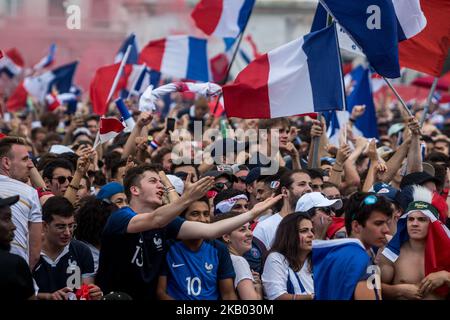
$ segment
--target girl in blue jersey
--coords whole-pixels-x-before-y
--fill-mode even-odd
[[[159,299],[191,300],[219,300],[217,299],[230,300],[237,299],[233,285],[233,281],[235,274],[229,253],[226,246],[222,242],[215,240],[194,239],[172,242],[169,245],[165,261],[165,266],[159,278],[158,284],[157,293]],[[192,203],[180,216],[184,218],[188,221],[194,221],[206,223],[210,223],[210,212],[209,201],[206,197]]]
[[[262,278],[263,286],[266,297],[270,300],[310,300],[314,298],[314,287],[312,273],[311,257],[312,243],[314,236],[313,225],[310,217],[307,213],[297,212],[284,217],[277,229],[275,239],[270,252],[265,262]]]

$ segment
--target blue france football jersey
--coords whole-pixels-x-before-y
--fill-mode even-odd
[[[173,298],[177,300],[216,300],[220,299],[220,294],[218,281],[229,278],[234,278],[235,274],[230,256],[227,247],[219,241],[215,240],[211,241],[204,241],[198,251],[192,251],[181,241],[173,243],[167,253],[166,260],[166,267],[163,274],[167,276],[167,293]]]

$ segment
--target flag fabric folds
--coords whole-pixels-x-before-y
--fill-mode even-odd
[[[246,67],[237,77],[233,84],[224,86],[223,90],[225,110],[228,117],[251,118],[272,118],[332,110],[342,110],[345,106],[345,98],[340,57],[336,39],[336,32],[334,24],[324,29],[304,36],[257,58]]]
[[[13,78],[21,73],[25,65],[24,60],[22,56],[19,51],[15,48],[12,48],[3,53],[3,57],[0,61],[0,74],[5,73],[9,78]]]
[[[420,8],[419,0],[404,1],[402,0],[367,0],[351,1],[329,0],[319,0],[324,7],[351,36],[352,39],[359,45],[369,61],[371,65],[379,74],[388,78],[396,78],[400,77],[400,72],[398,48],[398,42],[412,37],[420,32],[426,26],[426,19]]]
[[[349,239],[325,240],[314,240],[312,251],[312,262],[314,278],[314,291],[316,300],[352,300],[356,286],[359,281],[363,280],[368,272],[367,268],[371,263],[370,258],[361,242],[356,239]]]
[[[59,93],[66,93],[70,92],[74,75],[78,64],[78,62],[72,62],[74,63],[67,64],[50,71],[45,72],[38,76],[26,77],[23,82],[20,83],[10,98],[7,103],[7,109],[10,111],[20,109],[26,105],[27,96],[30,95],[36,98],[41,102],[45,102],[46,95],[54,90]]]
[[[52,65],[54,63],[56,50],[56,46],[55,44],[51,44],[48,54],[44,57],[36,64],[34,65],[33,69],[37,71],[37,70],[41,70]]]
[[[131,45],[131,50],[129,54],[128,58],[126,62],[128,64],[137,64],[138,62],[138,58],[139,52],[136,37],[134,33],[131,34],[126,38],[116,55],[114,59],[114,63],[116,63],[121,62],[129,45]]]
[[[96,137],[93,148],[96,148],[97,146],[113,139],[122,132],[125,128],[125,127],[122,123],[122,122],[117,119],[112,117],[105,118],[101,117],[103,118],[100,118],[99,130]]]
[[[181,79],[194,80],[206,82],[209,81],[209,64],[207,50],[207,40],[188,36],[179,35],[151,41],[144,47],[139,56],[139,63],[142,64],[144,63],[152,69],[160,72],[165,75]]]
[[[116,63],[116,64],[105,66],[98,69],[90,85],[90,98],[92,103],[94,114],[103,115],[107,112],[107,99],[115,77],[120,67],[120,63]],[[160,74],[152,71],[144,65],[134,65],[126,64],[115,91],[113,94],[113,99],[122,89],[133,94],[140,94],[151,84],[157,84],[159,81]]]
[[[196,6],[192,12],[191,15],[197,27],[208,35],[213,35],[217,37],[232,38],[236,38],[244,29],[247,23],[255,2],[255,0],[201,0]]]
[[[425,276],[431,273],[443,270],[450,271],[450,230],[434,215],[428,210],[419,210],[430,219],[425,247]],[[400,254],[401,247],[409,238],[407,227],[407,219],[409,215],[416,211],[411,211],[401,216],[397,224],[397,231],[382,253],[386,258],[393,262],[397,260]],[[445,296],[449,292],[448,288],[440,288],[436,291]]]
[[[444,63],[448,55],[450,44],[450,2],[446,0],[423,0],[420,2],[423,11],[427,19],[427,24],[424,30],[412,38],[401,43],[399,48],[400,56],[400,65],[438,77],[441,75]]]

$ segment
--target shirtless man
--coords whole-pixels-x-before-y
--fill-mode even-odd
[[[383,297],[389,299],[407,299],[411,300],[426,299],[445,299],[434,291],[444,285],[450,288],[450,272],[443,270],[431,273],[425,276],[425,248],[430,226],[438,217],[438,212],[431,204],[419,201],[414,201],[409,206],[405,215],[399,222],[398,238],[403,239],[401,233],[406,231],[409,238],[401,245],[397,259],[396,249],[389,244],[382,254],[380,261],[381,276]],[[439,256],[447,253],[437,252]],[[445,227],[439,224],[435,227]],[[450,242],[448,238],[444,241]],[[397,236],[394,236],[393,243]]]

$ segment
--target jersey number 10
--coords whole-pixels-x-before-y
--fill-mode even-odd
[[[192,277],[194,278],[188,277],[186,277],[187,285],[187,291],[189,296],[197,296],[200,294],[201,290],[201,280],[197,277]],[[195,287],[197,287],[197,290],[195,290]],[[197,283],[197,285],[194,284]]]

